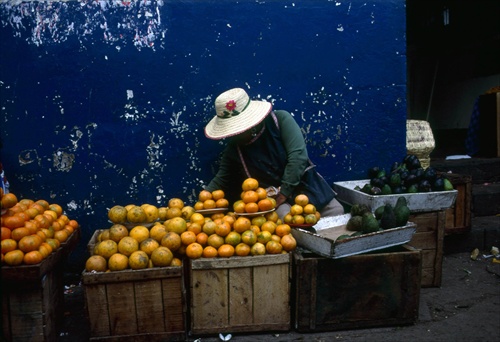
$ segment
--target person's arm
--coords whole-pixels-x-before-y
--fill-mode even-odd
[[[287,163],[284,171],[280,190],[280,194],[288,198],[292,193],[294,189],[300,182],[302,175],[308,164],[308,155],[305,141],[301,130],[297,123],[290,113],[283,111],[276,111],[275,113],[278,119],[280,128],[281,138],[287,154]],[[285,200],[279,196],[277,198],[277,202]]]
[[[204,188],[207,190],[212,192],[212,191],[220,189],[227,190],[230,185],[230,178],[232,174],[231,172],[231,168],[234,168],[234,162],[231,161],[231,154],[234,153],[234,149],[229,144],[223,152],[217,173],[207,186]],[[230,166],[233,165],[233,167]]]

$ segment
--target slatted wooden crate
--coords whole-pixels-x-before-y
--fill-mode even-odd
[[[268,255],[241,257],[202,259],[190,260],[189,265],[189,274],[191,333],[195,335],[247,332],[278,331],[290,331],[290,276],[291,254],[279,254],[277,255]]]
[[[60,248],[39,264],[35,265],[23,265],[14,267],[2,266],[1,273],[2,321],[3,337],[8,341],[57,341],[63,320],[64,294],[63,275],[64,263],[68,254],[75,248],[80,236],[80,231],[76,230]]]
[[[457,196],[454,205],[448,209],[446,209],[445,230],[445,235],[468,233],[471,228],[471,214],[472,192],[472,177],[468,175],[464,175],[449,173],[445,173],[446,177],[450,180],[457,192]]]
[[[417,225],[417,230],[408,244],[422,251],[422,268],[421,287],[440,287],[442,280],[442,270],[443,248],[444,231],[446,216],[446,210],[435,211],[411,214],[409,220]]]
[[[90,325],[90,335],[92,341],[121,341],[125,340],[136,341],[186,341],[186,296],[183,267],[161,267],[136,270],[127,270],[112,272],[83,272],[82,277],[86,308]],[[91,240],[87,246],[94,245],[95,241]],[[97,238],[96,232],[92,238]]]
[[[420,288],[421,256],[420,251],[407,245],[403,245],[375,252],[336,259],[324,258],[306,250],[298,250],[294,252],[292,297],[295,329],[300,332],[315,332],[414,324],[418,318]]]

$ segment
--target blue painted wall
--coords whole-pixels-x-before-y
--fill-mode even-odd
[[[329,182],[365,178],[366,170],[373,165],[388,166],[406,154],[406,57],[404,0],[386,0],[228,1],[127,1],[93,1],[37,2],[6,1],[0,4],[0,69],[1,157],[14,193],[23,198],[43,199],[63,205],[68,215],[78,220],[83,226],[82,244],[74,254],[79,261],[85,256],[85,246],[94,230],[107,227],[107,209],[115,204],[144,203],[164,205],[170,197],[180,197],[193,204],[197,193],[215,172],[217,156],[224,145],[204,138],[203,127],[213,115],[213,101],[220,92],[233,87],[243,87],[253,96],[272,101],[276,108],[292,112],[305,134],[312,158]]]

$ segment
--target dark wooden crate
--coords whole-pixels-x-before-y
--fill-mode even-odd
[[[405,245],[370,253],[336,259],[324,258],[304,250],[294,251],[293,274],[293,318],[296,330],[300,332],[314,332],[414,324],[418,318],[420,287],[421,258],[420,251],[409,246]]]
[[[442,268],[443,248],[444,230],[446,215],[446,210],[418,213],[411,213],[409,221],[414,222],[417,226],[416,232],[408,244],[422,251],[422,266],[421,287],[437,287],[441,286],[442,278]]]
[[[23,265],[14,267],[2,266],[1,272],[2,276],[1,286],[2,310],[2,320],[3,338],[9,341],[57,341],[63,320],[64,296],[63,271],[66,258],[76,245],[80,237],[80,231],[76,230],[61,247],[37,265]]]
[[[90,326],[90,341],[122,341],[126,340],[135,341],[185,341],[187,336],[186,325],[186,293],[183,267],[157,267],[138,270],[127,270],[112,272],[83,272],[82,277],[86,309]],[[90,255],[96,242],[99,231],[95,231],[88,245]]]
[[[466,233],[470,231],[471,227],[471,214],[472,192],[472,177],[468,175],[463,175],[450,173],[446,173],[445,175],[453,185],[457,192],[457,196],[453,206],[446,210],[445,229],[445,235]]]
[[[226,333],[275,331],[287,331],[291,329],[290,318],[290,278],[291,254],[280,254],[276,255],[267,255],[240,257],[202,259],[190,260],[189,265],[189,275],[191,330],[192,335],[201,335]]]

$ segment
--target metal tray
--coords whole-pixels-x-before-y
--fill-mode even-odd
[[[394,206],[399,197],[406,197],[407,205],[411,212],[436,211],[442,210],[452,207],[456,199],[458,190],[418,193],[411,193],[384,195],[375,196],[366,194],[360,191],[354,189],[357,185],[361,188],[370,181],[369,179],[361,180],[341,182],[335,182],[333,187],[337,194],[337,199],[340,201],[350,205],[357,204],[365,204],[369,209],[373,211],[379,207],[389,203]]]
[[[299,228],[292,228],[292,234],[296,240],[299,247],[305,248],[319,255],[326,257],[335,259],[365,253],[390,247],[405,244],[411,240],[416,230],[416,224],[410,221],[404,226],[348,238],[335,242],[336,238],[343,234],[352,234],[353,232],[346,230],[346,225],[351,216],[349,213],[344,215],[334,216],[321,218],[314,227],[316,233]]]

